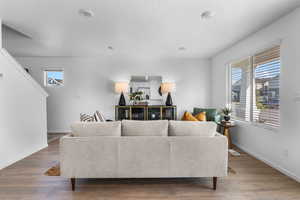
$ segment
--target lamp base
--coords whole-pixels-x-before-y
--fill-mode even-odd
[[[120,96],[119,102],[119,106],[126,106],[126,103],[125,98],[123,92],[122,92]]]
[[[173,105],[172,98],[170,93],[169,91],[166,101],[166,106],[172,106]]]

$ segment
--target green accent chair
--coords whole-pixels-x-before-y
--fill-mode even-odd
[[[193,110],[193,114],[194,116],[201,112],[206,112],[207,121],[213,121],[217,123],[221,121],[221,116],[218,112],[216,108],[199,108],[195,107]]]

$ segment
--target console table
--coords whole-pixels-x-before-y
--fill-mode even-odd
[[[176,106],[155,105],[129,105],[127,106],[115,106],[115,120],[124,120],[122,119],[131,120],[176,120],[177,118],[177,111]]]

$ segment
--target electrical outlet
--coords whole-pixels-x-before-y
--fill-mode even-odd
[[[296,102],[300,102],[300,92],[296,93],[295,97],[294,98],[295,103]]]

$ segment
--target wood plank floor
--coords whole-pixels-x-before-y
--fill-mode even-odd
[[[49,147],[26,158],[0,171],[0,200],[18,199],[25,200],[40,200],[51,199],[55,200],[66,199],[87,200],[91,199],[112,200],[120,199],[125,200],[156,200],[160,199],[169,200],[300,200],[300,184],[282,174],[263,163],[244,153],[239,157],[230,157],[230,167],[236,171],[236,174],[230,172],[228,177],[219,179],[217,191],[212,190],[212,181],[210,178],[190,179],[151,179],[117,180],[85,179],[77,181],[76,192],[71,191],[69,179],[65,179],[60,177],[51,177],[43,175],[45,171],[56,163],[58,159],[58,141],[51,142]]]

